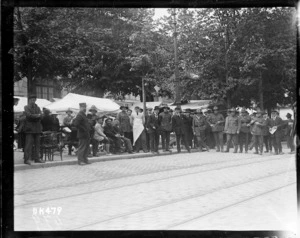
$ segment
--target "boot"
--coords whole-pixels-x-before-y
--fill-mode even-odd
[[[233,153],[237,153],[238,147],[236,145]]]

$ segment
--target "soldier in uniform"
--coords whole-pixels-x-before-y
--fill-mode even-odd
[[[78,164],[80,165],[89,164],[88,157],[89,151],[90,137],[90,132],[91,130],[89,121],[86,115],[86,107],[87,107],[86,103],[81,103],[79,104],[80,110],[73,122],[74,125],[77,129],[77,137],[79,140],[79,145],[77,154],[78,158]]]
[[[197,109],[196,114],[193,119],[193,132],[194,134],[197,138],[197,145],[200,151],[202,152],[202,148],[205,147],[209,152],[209,148],[206,144],[205,132],[207,125],[206,118],[203,114],[201,109]]]
[[[160,108],[157,106],[155,106],[154,111],[154,113],[149,116],[147,123],[148,132],[150,137],[150,149],[152,153],[160,153],[158,152],[159,138],[160,133],[159,118],[159,114],[158,116],[159,110]]]
[[[72,114],[73,112],[71,108],[68,108],[66,112],[67,114],[67,115],[63,120],[63,126],[64,126],[68,127],[71,131],[69,138],[68,151],[68,155],[71,155],[72,153],[72,146],[76,144],[77,143],[76,139],[77,135],[77,129],[72,124],[75,117]]]
[[[237,115],[236,110],[237,109],[233,108],[231,109],[230,110],[230,115],[226,117],[225,125],[225,129],[224,130],[227,135],[227,141],[226,143],[227,147],[225,152],[229,152],[230,145],[233,140],[234,149],[234,152],[232,153],[237,153],[238,147],[238,136],[240,132],[241,125],[241,121],[239,116]]]
[[[122,111],[117,114],[116,120],[120,121],[119,122],[119,125],[121,129],[124,134],[124,137],[131,139],[131,132],[132,130],[130,122],[130,118],[128,114],[127,113],[127,108],[125,106],[121,106],[120,108]]]
[[[267,126],[262,127],[263,141],[265,145],[266,149],[265,153],[268,153],[270,150],[270,154],[272,151],[272,147],[271,138],[268,125],[270,124],[270,118],[269,118],[267,113],[266,112],[263,116],[263,117],[265,121],[265,125]]]
[[[40,159],[40,136],[42,132],[42,127],[41,123],[42,115],[40,108],[35,104],[36,100],[36,96],[35,95],[31,95],[27,98],[29,99],[29,104],[24,107],[25,121],[24,132],[26,136],[25,140],[24,157],[24,163],[30,165],[31,165],[31,161],[33,160],[37,163],[44,163],[44,161]]]
[[[282,154],[283,154],[282,149],[281,141],[282,133],[282,129],[284,126],[283,120],[278,116],[278,113],[275,109],[271,114],[271,119],[269,125],[268,125],[270,129],[276,129],[276,131],[272,134],[271,132],[271,139],[273,147],[274,147],[275,155]]]
[[[90,126],[90,132],[92,148],[92,156],[97,156],[98,148],[98,141],[93,138],[94,133],[95,129],[94,128],[95,126],[97,121],[97,117],[98,117],[96,113],[97,113],[97,109],[93,104],[89,110],[90,113],[92,113],[87,115],[87,116]]]
[[[224,118],[222,114],[218,112],[218,107],[216,106],[213,108],[215,112],[208,117],[208,121],[212,129],[212,131],[217,148],[216,151],[219,152],[223,152],[223,138],[224,122]]]
[[[159,115],[159,119],[160,131],[162,139],[162,147],[163,151],[170,151],[169,148],[170,138],[170,134],[172,130],[172,114],[169,112],[170,108],[166,106],[163,109],[163,113],[162,111]]]
[[[243,145],[245,145],[245,153],[248,153],[248,148],[250,133],[250,129],[247,125],[251,122],[251,118],[247,113],[245,108],[242,108],[241,111],[240,119],[241,123],[241,127],[240,132],[238,138],[239,142],[240,152],[241,154],[243,151]]]
[[[148,124],[150,117],[152,114],[152,108],[146,108],[145,122],[145,126],[146,142],[147,149],[149,152],[151,148],[150,143],[150,134],[148,129],[146,125]]]
[[[258,110],[256,114],[256,117],[253,117],[251,121],[248,125],[252,125],[252,132],[254,143],[255,150],[254,154],[258,154],[262,155],[263,149],[263,132],[262,130],[265,125],[266,127],[266,123],[262,116],[263,114],[263,112],[259,110]],[[259,146],[259,150],[258,152],[258,148]]]
[[[184,115],[182,115],[180,114],[181,108],[177,107],[175,109],[175,113],[172,118],[172,128],[176,135],[177,151],[179,154],[181,151],[181,142],[182,138],[185,146],[185,147],[188,151],[190,153],[191,151],[189,147],[188,142],[186,139],[187,137],[184,136],[185,131],[184,128]]]

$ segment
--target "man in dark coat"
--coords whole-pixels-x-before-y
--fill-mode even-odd
[[[166,106],[163,108],[163,112],[160,113],[159,116],[160,131],[162,140],[162,147],[163,151],[170,151],[169,148],[170,138],[170,134],[172,130],[172,116],[170,112],[169,113],[170,108]]]
[[[98,141],[93,138],[94,132],[94,126],[96,125],[97,117],[96,112],[97,114],[97,110],[96,106],[92,105],[90,109],[89,110],[90,114],[87,115],[87,118],[89,122],[90,126],[90,132],[92,148],[92,155],[90,156],[97,156],[98,148]]]
[[[125,146],[126,151],[130,154],[131,154],[135,153],[133,152],[133,148],[131,142],[132,141],[128,138],[126,138],[126,137],[120,126],[120,124],[118,120],[114,120],[112,123],[114,129],[117,135],[117,139],[121,141],[120,143],[120,145],[122,141],[123,142]]]
[[[120,121],[119,122],[119,125],[121,129],[124,134],[124,138],[125,137],[131,140],[132,128],[129,115],[127,114],[127,110],[128,108],[124,106],[121,106],[120,108],[122,111],[117,114],[116,120]]]
[[[43,133],[45,131],[52,131],[53,129],[53,125],[54,121],[51,115],[50,114],[50,110],[48,109],[44,109],[44,114],[41,120],[42,128]]]
[[[295,148],[293,140],[293,137],[291,132],[293,127],[294,121],[292,118],[292,115],[289,113],[287,113],[286,118],[287,116],[287,121],[285,122],[286,124],[286,129],[285,133],[287,138],[287,143],[288,149],[289,147],[291,151],[289,152],[294,152]]]
[[[113,152],[117,153],[121,153],[121,145],[120,134],[112,124],[112,120],[111,118],[107,118],[105,122],[105,126],[103,128],[106,135],[113,143],[115,151]],[[129,138],[128,140],[130,141]]]
[[[240,153],[244,152],[243,151],[243,147],[245,144],[245,153],[248,153],[248,148],[250,133],[250,129],[247,125],[251,122],[251,118],[247,113],[245,108],[242,108],[241,111],[240,119],[241,123],[241,127],[240,132],[238,138],[240,150]]]
[[[223,152],[223,139],[224,121],[225,123],[223,115],[220,112],[219,114],[218,107],[216,106],[213,108],[214,112],[214,113],[209,116],[207,121],[208,121],[212,129],[212,132],[214,136],[215,142],[217,147],[216,152]]]
[[[159,107],[157,106],[155,106],[154,111],[154,113],[149,116],[146,127],[147,127],[150,138],[150,149],[152,153],[160,153],[158,152],[159,138],[160,133],[159,126],[159,114],[158,116],[159,111]]]
[[[282,119],[278,116],[278,113],[275,109],[271,114],[271,118],[270,122],[268,126],[271,130],[272,128],[276,130],[273,134],[271,132],[271,137],[273,148],[274,146],[275,155],[279,154],[283,154],[282,149],[281,141],[282,133],[282,128],[284,127],[284,123]]]
[[[25,125],[24,132],[26,135],[25,141],[24,158],[24,163],[30,165],[31,165],[31,161],[34,159],[36,163],[43,163],[45,162],[40,159],[40,136],[42,132],[42,127],[41,123],[42,115],[40,108],[35,104],[36,100],[36,96],[35,95],[31,95],[28,97],[29,101],[28,105],[24,107],[24,113],[26,117],[25,121]]]
[[[183,123],[184,135],[185,139],[187,142],[190,148],[192,147],[193,135],[193,129],[192,127],[193,123],[193,119],[194,118],[190,117],[190,109],[186,109],[182,118],[183,118]]]
[[[189,153],[191,152],[191,149],[189,148],[188,141],[187,141],[185,136],[184,135],[185,132],[184,127],[184,115],[182,115],[180,114],[181,108],[177,107],[176,106],[174,115],[172,118],[172,128],[176,135],[177,151],[179,154],[181,151],[181,140],[183,139],[184,144]]]
[[[79,106],[80,106],[80,110],[73,122],[74,125],[77,129],[77,137],[79,140],[79,145],[77,153],[78,159],[78,164],[80,165],[89,164],[88,157],[89,152],[90,136],[90,125],[88,119],[86,115],[86,103],[80,103]]]
[[[257,113],[255,118],[254,116],[249,124],[249,126],[252,125],[252,132],[254,143],[255,150],[254,154],[258,154],[262,155],[263,151],[263,127],[266,126],[266,122],[263,117],[264,113],[263,111],[259,110],[257,110]]]

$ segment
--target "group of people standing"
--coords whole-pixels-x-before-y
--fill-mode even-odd
[[[73,117],[71,108],[66,111],[67,115],[63,121],[63,127],[69,127],[72,138],[77,137],[78,141],[78,148],[77,153],[79,165],[90,164],[88,158],[90,153],[96,157],[100,142],[104,147],[106,152],[109,156],[112,150],[115,154],[126,152],[130,153],[149,152],[158,154],[160,139],[163,151],[170,151],[170,136],[173,131],[176,137],[177,152],[181,153],[182,144],[189,153],[193,147],[200,151],[214,149],[218,152],[229,152],[233,146],[233,153],[242,153],[255,148],[255,154],[263,154],[263,144],[266,148],[265,152],[271,152],[274,148],[274,154],[283,154],[281,142],[284,132],[287,137],[287,142],[292,154],[295,149],[293,141],[296,126],[291,114],[287,114],[287,120],[283,121],[276,110],[272,111],[270,118],[265,111],[258,110],[251,115],[243,107],[240,113],[234,108],[227,111],[227,117],[223,116],[215,105],[212,110],[203,111],[199,109],[195,110],[188,109],[182,110],[179,106],[172,110],[167,106],[150,108],[144,113],[140,107],[135,107],[133,111],[124,106],[120,107],[121,111],[117,115],[115,119],[105,116],[98,117],[96,107],[92,106],[87,114],[87,103],[79,103],[79,114]],[[58,131],[60,126],[55,114],[46,109],[41,112],[40,108],[35,104],[36,96],[32,94],[29,98],[29,104],[24,108],[23,123],[22,129],[25,135],[24,162],[30,165],[33,160],[38,163],[44,163],[40,156],[40,135],[45,130]],[[71,155],[72,143],[68,148]]]

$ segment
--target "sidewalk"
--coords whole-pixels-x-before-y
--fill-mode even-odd
[[[68,155],[66,150],[65,152],[64,150],[63,157],[62,155],[63,159],[61,162],[61,159],[57,151],[56,154],[55,152],[53,161],[48,161],[45,163],[32,163],[32,165],[31,166],[24,164],[23,157],[23,152],[21,151],[14,151],[14,169],[15,171],[22,170],[33,169],[50,167],[66,165],[73,165],[78,163],[77,156],[73,154],[74,155]],[[111,155],[109,156],[104,154],[97,157],[89,157],[89,161],[93,163],[94,162],[108,161],[112,160],[131,159],[150,157],[165,155],[171,154],[175,152],[177,153],[177,151],[173,149],[173,152],[165,152],[159,151],[159,154],[152,154],[151,152],[145,153],[142,152],[133,154],[124,153],[119,155]],[[192,152],[196,152],[199,150],[193,149],[192,148]],[[188,152],[183,150],[182,153],[186,153]]]
[[[67,165],[73,165],[78,163],[77,156],[73,153],[72,155],[68,155],[67,150],[63,151],[62,162],[58,152],[55,152],[53,161],[48,161],[45,163],[32,163],[31,166],[24,164],[23,155],[22,151],[16,150],[18,151],[14,151],[14,171],[22,170],[42,168],[58,166]],[[89,161],[93,163],[94,162],[101,162],[114,160],[129,159],[133,159],[150,157],[168,155],[173,153],[177,154],[177,150],[173,148],[171,152],[163,152],[159,149],[159,154],[152,154],[151,152],[145,153],[139,153],[131,154],[125,153],[118,155],[112,155],[108,156],[104,154],[96,157],[89,157]],[[286,143],[282,143],[284,153],[287,153],[291,150],[287,149]],[[191,152],[198,152],[198,149],[192,149]],[[188,153],[183,148],[181,153]],[[210,153],[216,151],[212,149]],[[250,154],[254,152],[253,149]],[[201,153],[207,153],[206,151]]]

